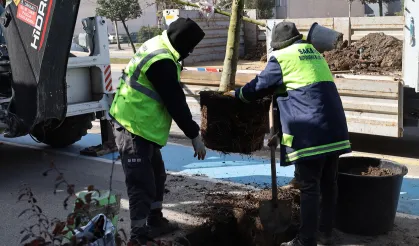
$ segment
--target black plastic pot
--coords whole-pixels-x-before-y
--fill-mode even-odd
[[[314,23],[313,23],[310,29],[307,37],[307,41],[313,45],[319,52],[323,53],[323,52],[332,50],[337,48],[338,43],[343,40],[343,34],[334,30],[320,25],[316,22]]]
[[[338,191],[339,190],[337,205],[336,224],[337,229],[347,233],[368,236],[372,236],[384,234],[393,229],[403,178],[408,172],[407,167],[403,165],[387,160],[375,158],[363,157],[341,157],[339,163]],[[386,168],[390,169],[395,176],[362,176],[360,172],[366,172],[370,166]]]

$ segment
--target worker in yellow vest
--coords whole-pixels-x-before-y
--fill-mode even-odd
[[[188,18],[180,18],[175,21],[161,34],[147,41],[142,45],[124,70],[110,110],[116,143],[121,156],[121,160],[126,179],[126,184],[128,193],[131,224],[131,234],[130,245],[149,245],[151,240],[155,237],[175,231],[179,227],[162,216],[162,206],[166,177],[165,168],[160,149],[167,144],[169,133],[173,119],[188,138],[192,139],[195,155],[199,160],[205,160],[206,150],[199,133],[200,127],[193,119],[180,83],[180,62],[187,57],[204,37],[205,33],[195,22]]]
[[[295,165],[295,174],[297,182],[292,181],[293,185],[297,185],[301,192],[301,225],[299,233],[296,238],[289,242],[283,244],[280,246],[317,246],[317,241],[326,245],[332,243],[332,233],[337,186],[337,172],[339,155],[351,152],[347,123],[341,99],[335,85],[333,76],[324,57],[317,51],[313,45],[302,39],[303,35],[300,34],[294,23],[286,22],[281,22],[273,28],[271,47],[273,51],[266,67],[255,79],[230,94],[245,103],[249,103],[263,97],[274,95],[275,103],[278,107],[280,127],[279,141],[270,141],[270,145],[281,145],[281,166]],[[320,205],[320,195],[323,197]],[[270,139],[276,140],[276,136]]]

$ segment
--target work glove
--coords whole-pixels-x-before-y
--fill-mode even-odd
[[[194,148],[195,152],[194,157],[198,157],[199,160],[204,160],[206,155],[206,149],[204,144],[201,139],[200,135],[197,135],[199,136],[193,139],[192,140],[192,144]]]

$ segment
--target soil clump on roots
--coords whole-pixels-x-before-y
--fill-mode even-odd
[[[243,103],[239,99],[229,96],[223,95],[223,93],[214,91],[202,91],[200,94],[201,112],[202,116],[201,125],[202,138],[207,148],[221,152],[225,154],[230,153],[238,153],[248,155],[263,148],[265,134],[268,132],[269,116],[268,112],[270,107],[271,99],[267,98],[250,103]]]
[[[324,56],[328,63],[331,70],[334,71],[339,71],[352,70],[356,73],[363,74],[373,74],[388,75],[401,72],[402,66],[403,42],[392,36],[386,35],[383,33],[371,33],[349,46],[341,46],[340,48],[330,51],[324,52]]]
[[[300,217],[300,198],[298,190],[284,190],[278,189],[278,200],[292,200],[292,221],[287,231],[277,235],[273,235],[265,231],[259,217],[259,202],[267,200],[271,200],[271,190],[255,191],[247,192],[242,194],[218,193],[208,193],[204,202],[199,209],[202,213],[201,216],[208,218],[207,223],[194,233],[187,237],[192,246],[196,245],[205,246],[218,246],[222,245],[235,246],[267,246],[276,245],[293,239],[298,232]]]

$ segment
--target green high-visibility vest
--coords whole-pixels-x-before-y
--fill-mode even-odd
[[[178,79],[180,82],[180,75],[181,67],[178,61],[180,54],[174,49],[169,40],[165,30],[161,35],[155,37],[149,40],[142,45],[139,50],[131,60],[125,69],[123,75],[120,80],[120,85],[116,92],[110,111],[111,116],[122,126],[128,131],[161,146],[166,146],[172,122],[172,118],[168,112],[159,95],[155,90],[152,84],[146,77],[146,73],[150,66],[157,61],[164,59],[170,59],[177,65],[178,71]]]
[[[333,76],[325,59],[311,44],[305,43],[301,43],[299,44],[295,44],[283,49],[272,52],[272,56],[276,58],[280,65],[282,70],[284,86],[287,91],[293,90],[319,82],[334,82]],[[278,94],[286,91],[277,91]]]

